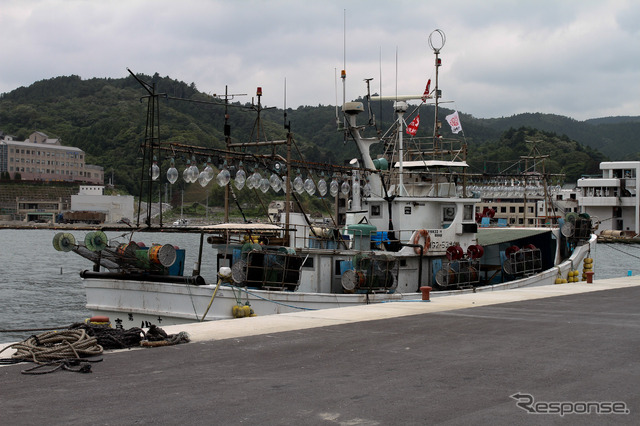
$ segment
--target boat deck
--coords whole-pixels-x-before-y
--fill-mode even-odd
[[[5,423],[40,424],[51,421],[67,424],[177,424],[409,424],[522,424],[561,421],[575,424],[638,423],[640,400],[637,388],[640,371],[636,350],[640,345],[640,319],[637,302],[640,298],[640,276],[606,280],[441,297],[429,302],[400,302],[167,327],[166,332],[189,331],[193,343],[167,347],[118,351],[105,354],[103,362],[94,364],[92,375],[60,371],[38,377],[19,374],[28,364],[1,367],[2,379],[0,406]],[[564,414],[532,415],[516,405],[515,393],[532,395],[536,402],[620,402],[630,414]]]

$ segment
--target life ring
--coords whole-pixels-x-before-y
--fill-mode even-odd
[[[420,245],[419,240],[424,237],[424,243],[422,246],[422,250],[420,250],[420,247],[414,247],[414,252],[419,255],[420,253],[425,254],[428,250],[430,246],[431,240],[429,232],[425,229],[415,231],[412,241],[412,244],[416,245]]]

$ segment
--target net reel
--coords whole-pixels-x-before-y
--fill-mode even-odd
[[[348,270],[343,273],[341,279],[341,284],[345,293],[384,292],[390,292],[396,289],[398,284],[396,278],[398,266],[395,258],[391,256],[381,255],[358,254],[352,258],[353,269]]]
[[[77,246],[75,238],[73,234],[69,233],[60,232],[55,235],[52,242],[54,249],[58,251],[68,252],[72,250],[73,248]]]

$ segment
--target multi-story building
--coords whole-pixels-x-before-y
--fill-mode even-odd
[[[640,199],[637,194],[638,184],[637,179],[640,174],[640,162],[634,161],[620,161],[616,162],[601,162],[602,177],[586,177],[578,180],[578,187],[580,191],[580,201],[581,211],[599,219],[600,223],[599,230],[611,230],[640,232]]]
[[[33,132],[27,141],[15,141],[11,136],[3,135],[0,141],[0,172],[8,172],[13,180],[18,173],[22,181],[52,181],[83,182],[95,184],[104,184],[104,172],[102,167],[85,164],[85,154],[80,148],[63,146],[58,139],[49,138],[46,134],[39,132]]]
[[[492,225],[505,226],[535,227],[555,225],[569,212],[579,212],[579,194],[574,185],[563,188],[559,186],[549,186],[545,189],[541,180],[539,185],[526,185],[509,183],[497,185],[476,186],[474,191],[481,200],[476,204],[476,215],[480,219],[489,212],[490,217],[485,217],[481,225],[488,226]]]

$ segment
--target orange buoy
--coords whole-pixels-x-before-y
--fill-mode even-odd
[[[100,325],[109,325],[110,323],[110,318],[106,316],[94,316],[84,321],[86,323]]]

